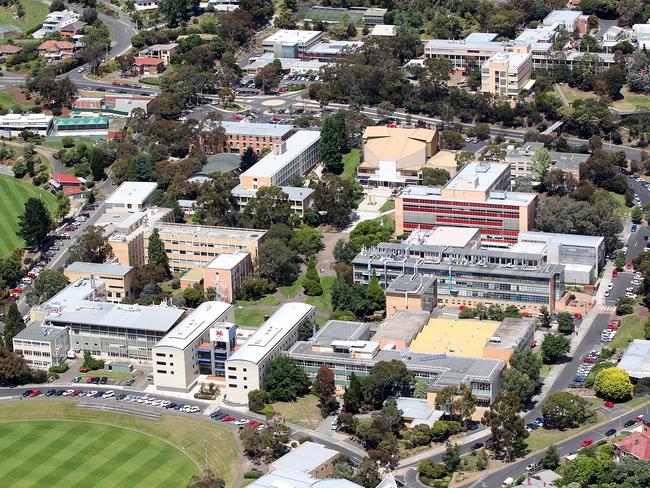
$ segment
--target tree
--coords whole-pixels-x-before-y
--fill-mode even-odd
[[[324,169],[327,172],[333,173],[338,175],[343,171],[342,154],[347,151],[347,134],[345,122],[345,115],[340,111],[335,114],[326,116],[323,120],[321,131],[321,136],[319,149],[320,153],[320,158],[323,163]]]
[[[410,396],[415,384],[412,373],[408,370],[403,362],[399,360],[393,360],[389,361],[380,361],[371,368],[368,375],[364,380],[363,385],[363,390],[364,402],[378,409],[388,397],[397,395]]]
[[[570,341],[564,336],[556,334],[547,334],[544,339],[541,345],[542,358],[544,363],[551,364],[556,362],[570,351]]]
[[[556,447],[553,443],[546,451],[542,458],[541,463],[544,469],[556,470],[560,463],[560,459]]]
[[[84,360],[81,366],[92,370],[104,369],[104,362],[105,361],[93,358],[91,352],[85,349],[83,356]]]
[[[514,368],[510,368],[503,372],[503,382],[502,386],[504,393],[506,393],[514,395],[522,401],[522,403],[526,403],[531,400],[537,386],[536,382],[532,381],[527,374],[520,371]]]
[[[461,397],[456,402],[455,408],[462,418],[465,423],[469,421],[476,410],[477,399],[475,395],[473,394],[472,389],[465,384],[461,383],[458,390]]]
[[[39,305],[44,302],[50,299],[69,284],[69,280],[62,271],[53,269],[45,269],[36,279],[32,285],[28,290],[26,294],[26,301],[31,306]]]
[[[450,175],[448,171],[440,168],[434,168],[426,167],[422,169],[422,178],[421,185],[426,186],[442,186],[446,184],[450,179]]]
[[[318,230],[306,226],[302,226],[294,230],[291,240],[291,245],[296,251],[304,256],[313,256],[323,248],[323,237]]]
[[[455,150],[459,150],[463,148],[465,144],[465,140],[463,136],[460,132],[449,130],[443,130],[441,134],[442,138],[441,144],[443,148],[448,149]]]
[[[318,296],[322,294],[323,290],[321,285],[320,278],[316,269],[316,265],[314,259],[310,258],[307,264],[307,268],[303,284],[304,291],[307,296]]]
[[[413,395],[414,398],[422,399],[426,399],[427,395],[428,387],[428,382],[424,380],[419,380],[416,384]]]
[[[56,195],[57,206],[56,215],[57,218],[60,219],[64,218],[70,210],[70,199],[64,192],[60,191]]]
[[[643,216],[643,211],[640,207],[636,206],[632,209],[631,214],[632,222],[636,224],[640,224],[643,220],[644,214]]]
[[[52,219],[50,214],[43,201],[37,198],[30,197],[25,204],[23,214],[19,216],[18,223],[18,228],[17,235],[23,239],[28,246],[36,246],[43,242],[52,226]]]
[[[359,193],[359,188],[358,184],[350,179],[345,179],[330,173],[326,173],[317,181],[310,184],[314,190],[313,196],[314,208],[321,216],[322,223],[330,224],[339,229],[343,228],[349,223],[352,211],[356,206],[356,199]]]
[[[366,456],[361,463],[354,481],[365,488],[375,488],[381,481],[381,479],[376,462]]]
[[[257,73],[254,79],[254,81],[256,88],[262,88],[263,94],[270,94],[276,90],[282,78],[282,67],[280,59],[277,59],[261,68]]]
[[[366,290],[366,297],[368,301],[368,306],[370,310],[375,311],[384,310],[386,306],[386,300],[385,293],[383,289],[379,283],[376,275],[376,271],[373,269],[372,275]]]
[[[291,285],[297,278],[299,271],[299,266],[297,262],[297,256],[296,252],[279,239],[266,239],[260,246],[258,258],[258,263],[259,273],[261,277],[269,280],[279,286]]]
[[[575,325],[574,318],[572,314],[567,312],[559,312],[556,317],[558,324],[558,332],[565,334],[569,334],[573,333],[575,329]]]
[[[5,386],[14,386],[29,383],[44,383],[47,379],[47,375],[45,371],[30,369],[21,355],[4,348],[0,348],[0,385]]]
[[[608,368],[600,371],[596,376],[594,384],[594,388],[599,395],[608,400],[619,401],[623,401],[629,399],[632,395],[632,385],[628,373],[622,369],[618,368]]]
[[[257,156],[252,147],[253,146],[248,146],[244,152],[241,156],[240,165],[240,169],[242,172],[245,171],[254,165],[258,160]]]
[[[314,323],[307,321],[302,321],[299,327],[298,334],[298,341],[306,341],[310,339],[314,333]]]
[[[530,379],[535,382],[539,381],[539,376],[542,365],[541,358],[529,348],[525,348],[513,353],[510,358],[510,363],[511,367],[527,374]]]
[[[274,3],[270,0],[242,0],[239,4],[239,8],[249,13],[257,26],[261,26],[269,21],[272,17],[274,13]]]
[[[620,272],[624,268],[626,264],[626,260],[625,255],[623,252],[619,252],[616,256],[614,261],[614,265]]]
[[[264,429],[260,430],[256,427],[246,426],[240,431],[240,436],[243,449],[246,455],[254,459],[260,459],[265,462],[271,462],[287,453],[290,449],[289,446],[291,430],[286,424],[280,423],[270,424]]]
[[[505,309],[504,313],[504,317],[507,318],[521,318],[521,314],[519,310],[516,305],[510,305]]]
[[[418,467],[419,476],[433,480],[444,478],[447,474],[447,469],[444,464],[437,464],[429,459],[425,459],[420,463]]]
[[[443,456],[442,461],[446,468],[448,472],[452,473],[459,467],[461,459],[460,458],[460,452],[456,444],[452,445],[447,443],[446,447],[446,451]]]
[[[193,475],[187,488],[225,488],[225,483],[223,479],[214,476],[214,475],[210,469],[206,469],[201,478],[197,475]]]
[[[647,318],[644,324],[644,336],[645,340],[650,340],[650,317],[648,320]]]
[[[295,360],[284,355],[280,355],[272,360],[269,364],[265,379],[265,389],[269,395],[270,402],[275,402],[279,401],[286,402],[295,401],[298,397],[307,393],[309,385],[309,380],[303,369],[297,364]]]
[[[254,390],[249,392],[248,397],[248,408],[252,411],[258,413],[262,412],[265,406],[269,399],[268,395],[265,391],[261,390]]]
[[[588,419],[592,414],[588,407],[589,405],[585,399],[567,392],[555,392],[550,395],[541,407],[544,424],[546,428],[554,428],[563,430],[567,428],[571,428],[578,427]]]
[[[13,337],[26,327],[21,315],[15,302],[12,302],[9,306],[6,314],[4,334],[3,338],[4,342],[4,347],[9,351],[13,351]]]
[[[258,189],[255,197],[250,199],[244,210],[244,219],[248,228],[267,229],[273,224],[289,222],[293,213],[288,196],[279,186],[265,186]]]
[[[491,432],[491,436],[488,445],[495,453],[497,457],[504,457],[509,461],[515,456],[525,451],[525,447],[524,440],[528,437],[528,433],[525,428],[523,419],[518,414],[520,406],[520,401],[508,394],[500,394],[492,403],[489,410],[485,414],[482,420],[483,424],[490,428]]]
[[[186,288],[183,292],[183,298],[187,306],[191,308],[195,308],[201,303],[206,300],[203,292],[191,286]]]
[[[197,11],[198,7],[198,0],[160,0],[158,10],[162,16],[164,16],[170,26],[176,26],[181,21],[188,21],[193,12]]]
[[[78,261],[82,262],[99,263],[104,263],[113,250],[104,235],[101,228],[96,226],[87,227],[77,243],[70,248],[70,258],[72,262]]]
[[[375,220],[368,220],[360,222],[350,233],[350,241],[352,244],[356,253],[360,252],[363,247],[371,248],[382,242],[389,241],[392,235],[391,230]],[[352,259],[355,258],[353,254]]]
[[[540,325],[545,328],[550,328],[551,319],[551,315],[549,310],[547,306],[543,305],[540,309],[540,315],[541,313],[540,321]]]
[[[336,242],[333,253],[335,260],[339,263],[351,263],[354,258],[357,254],[356,247],[350,240],[340,239]]]
[[[489,306],[487,311],[488,317],[490,320],[499,321],[499,322],[503,321],[505,317],[505,313],[501,306],[497,304],[494,304]]]
[[[544,181],[548,173],[551,163],[548,149],[541,147],[536,149],[534,153],[532,158],[531,163],[533,178],[535,181],[542,182]]]
[[[343,398],[346,413],[347,412],[353,414],[360,412],[363,402],[363,392],[360,379],[352,372],[350,376],[349,385],[346,389]]]
[[[322,364],[317,373],[312,390],[319,400],[319,406],[323,418],[325,418],[339,406],[335,396],[336,388],[334,382],[334,375],[333,370]]]
[[[607,95],[612,98],[615,99],[620,97],[620,92],[626,82],[626,75],[618,64],[613,64],[612,66],[602,73],[597,80],[596,85],[601,87],[600,94]]]
[[[163,241],[160,238],[158,229],[154,228],[149,237],[148,250],[148,262],[153,265],[163,269],[168,277],[171,275],[168,258]]]

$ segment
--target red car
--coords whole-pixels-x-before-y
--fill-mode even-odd
[[[235,417],[229,415],[220,420],[222,421],[220,422],[229,422],[235,420]]]
[[[42,393],[41,390],[34,390],[27,396],[31,397],[35,397],[41,394]]]
[[[614,403],[610,401],[605,401],[603,405],[608,408],[612,408],[616,405]]]
[[[583,314],[577,313],[576,312],[574,316],[576,320],[577,318],[578,320],[583,318],[582,315]]]
[[[288,88],[286,87],[280,87],[278,90],[279,93],[284,93],[288,91]]]
[[[596,358],[592,357],[587,357],[583,359],[584,364],[585,363],[596,363]]]
[[[641,422],[644,416],[642,415],[637,416],[634,420],[634,421],[638,423],[639,422]]]
[[[19,294],[24,290],[20,287],[17,287],[10,290],[10,293],[15,294]]]
[[[618,330],[619,326],[616,324],[612,322],[610,322],[607,327],[607,329],[616,330]]]
[[[527,311],[523,311],[522,313],[521,311],[521,315],[524,317],[528,318],[532,317],[532,314],[531,313]]]
[[[71,396],[75,396],[75,397],[81,394],[82,392],[82,390],[80,389],[76,389],[69,395]]]
[[[628,270],[632,270],[633,268],[633,263],[631,262],[627,262],[625,268]]]
[[[94,377],[92,376],[88,376],[87,379],[86,383],[92,383],[94,379]]]
[[[610,323],[616,325],[617,327],[621,325],[621,320],[617,319],[613,319],[615,320],[611,320]]]
[[[591,439],[587,439],[581,443],[581,447],[587,447],[593,444],[593,440]]]
[[[618,271],[615,267],[612,272],[612,278],[616,278],[618,274]]]
[[[533,348],[537,347],[538,344],[536,340],[533,340],[532,342],[531,340],[530,347]]]

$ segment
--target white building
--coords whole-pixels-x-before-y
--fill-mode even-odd
[[[300,326],[305,323],[315,324],[315,307],[301,303],[290,302],[283,305],[241,346],[234,352],[226,362],[226,378],[227,390],[226,401],[233,403],[247,405],[249,392],[263,388],[265,375],[270,361],[289,348],[298,340]]]
[[[526,53],[520,52],[515,53],[511,52],[500,52],[493,55],[481,66],[481,91],[485,93],[490,93],[496,95],[501,95],[510,98],[516,98],[524,89],[530,89],[535,82],[531,78],[533,65],[531,51]]]
[[[633,38],[638,44],[639,49],[647,49],[650,45],[650,24],[646,23],[647,24],[634,24],[632,28]]]
[[[159,0],[135,0],[135,7],[136,11],[140,12],[143,11],[148,11],[157,9],[159,5]]]
[[[33,113],[35,114],[9,114],[0,116],[0,136],[5,137],[18,137],[22,131],[26,130],[42,136],[47,136],[51,132],[53,124],[53,116]]]
[[[121,184],[118,188],[105,202],[105,209],[106,213],[133,213],[141,211],[144,207],[148,199],[157,188],[157,183],[153,182],[134,182],[128,181]]]
[[[265,52],[273,52],[276,58],[297,58],[302,57],[305,51],[318,43],[322,40],[323,33],[320,31],[298,30],[288,30],[280,29],[262,41],[262,46]]]
[[[62,11],[57,11],[49,13],[43,23],[41,28],[36,31],[33,35],[33,38],[40,39],[50,34],[60,32],[61,29],[75,22],[79,19],[79,15],[69,10]]]
[[[634,339],[627,348],[618,365],[618,367],[627,372],[630,377],[637,380],[650,377],[650,340]]]
[[[239,176],[241,185],[245,189],[257,189],[263,186],[287,186],[294,176],[303,176],[319,162],[319,151],[320,131],[299,130],[286,141],[280,142],[274,146],[272,151]]]
[[[553,10],[543,19],[542,25],[558,30],[562,28],[571,33],[576,29],[578,20],[583,14],[581,11],[567,10]]]
[[[628,39],[630,33],[628,29],[623,28],[613,25],[612,25],[603,33],[601,42],[600,42],[603,47],[609,48],[613,47],[619,43],[624,41]]]
[[[305,187],[295,187],[281,186],[280,189],[287,194],[292,211],[302,218],[306,210],[311,206],[314,189]],[[250,200],[256,196],[258,189],[244,189],[242,185],[238,185],[231,190],[231,194],[236,198],[240,211],[243,211]]]
[[[211,344],[211,338],[217,338],[216,330],[218,329],[223,340],[227,347],[222,349],[228,353],[234,346],[234,335],[230,333],[230,328],[237,329],[232,323],[234,319],[234,308],[225,302],[203,302],[188,316],[159,341],[152,351],[154,384],[158,390],[165,390],[186,392],[193,388],[201,374],[199,350],[203,344]],[[210,359],[212,347],[204,347],[208,350],[206,359]],[[232,340],[227,340],[232,335]]]
[[[208,9],[212,9],[215,11],[231,11],[237,9],[239,4],[239,0],[210,0],[200,3],[199,6],[205,10]]]
[[[33,368],[46,370],[53,366],[58,366],[66,360],[66,355],[70,348],[68,329],[64,327],[59,327],[45,326],[40,322],[36,322],[31,324],[17,334],[13,339],[13,350],[24,358],[27,364]]]

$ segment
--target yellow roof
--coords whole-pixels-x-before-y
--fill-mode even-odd
[[[493,335],[501,323],[496,321],[448,318],[435,318],[430,320],[410,345],[411,351],[421,353],[442,353],[455,356],[482,357],[484,347],[488,339]]]
[[[437,153],[433,156],[427,161],[426,166],[431,167],[447,167],[452,168],[455,170],[457,166],[457,163],[455,159],[456,152],[442,150]]]
[[[436,134],[436,130],[425,129],[419,128],[415,129],[397,128],[392,128],[384,126],[372,126],[365,129],[363,136],[364,142],[364,151],[369,151],[378,157],[379,160],[392,160],[397,162],[398,169],[404,169],[408,167],[418,169],[424,165],[424,161],[416,167],[412,162],[400,164],[400,161],[422,151],[426,154],[426,150],[423,146],[427,143],[432,142]],[[372,163],[368,163],[373,167]]]

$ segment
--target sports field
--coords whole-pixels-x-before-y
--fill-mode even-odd
[[[0,258],[8,256],[15,248],[23,244],[23,242],[16,234],[18,227],[18,217],[24,212],[24,205],[27,200],[32,197],[38,197],[44,199],[46,205],[53,214],[56,209],[56,200],[51,194],[44,190],[36,187],[25,181],[6,175],[0,175],[0,214]]]
[[[21,0],[21,4],[23,5],[25,11],[25,15],[17,19],[12,16],[17,12],[15,6],[0,8],[0,25],[2,24],[15,26],[24,31],[34,28],[43,22],[49,10],[49,2],[37,0]]]
[[[224,479],[227,487],[231,487],[239,466],[239,452],[231,431],[213,422],[165,413],[160,420],[145,419],[137,416],[78,408],[72,400],[43,399],[5,402],[0,403],[0,486],[23,487],[85,487],[102,488],[125,487],[185,487],[194,473],[199,475],[203,465],[206,444],[208,448],[208,461],[213,472]]]
[[[410,348],[413,352],[425,353],[450,354],[460,356],[481,357],[484,346],[489,337],[493,336],[500,323],[495,321],[484,320],[445,318],[432,318],[411,343]]]

